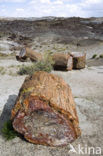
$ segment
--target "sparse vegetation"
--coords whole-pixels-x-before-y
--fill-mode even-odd
[[[13,129],[12,122],[13,121],[9,120],[8,121],[4,123],[4,125],[2,129],[2,133],[6,140],[10,140],[16,137],[17,135],[18,137],[18,133]]]
[[[17,76],[17,72],[14,73],[13,71],[9,70],[8,75],[13,76]]]
[[[0,58],[4,58],[11,57],[15,56],[15,53],[14,52],[9,54],[1,53],[0,54]]]
[[[12,65],[11,65],[7,68],[13,68],[18,66]],[[20,66],[20,65],[19,64],[19,66]]]
[[[99,58],[103,58],[103,54],[102,53],[99,57]]]
[[[36,71],[42,71],[51,72],[51,71],[53,68],[54,61],[52,59],[51,52],[47,51],[49,52],[45,52],[44,55],[44,57],[42,61],[38,61],[37,63],[33,63],[32,65],[26,66],[24,65],[19,69],[18,74],[23,75],[27,74],[31,75]]]
[[[0,74],[4,69],[4,67],[0,67]]]
[[[0,66],[0,74],[4,75],[5,73],[4,67]]]
[[[0,38],[6,37],[4,36],[7,35],[7,33],[0,31]]]
[[[35,70],[34,69],[34,65],[28,65],[30,66],[24,65],[22,65],[17,73],[17,74],[22,75],[27,75],[25,74],[29,75],[27,74],[31,75]]]
[[[1,54],[0,52],[0,57],[5,57],[9,55],[2,53]]]
[[[94,54],[92,57],[92,59],[95,59],[97,56],[97,54]]]

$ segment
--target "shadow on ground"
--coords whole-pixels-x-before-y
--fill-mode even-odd
[[[15,101],[17,97],[17,95],[10,95],[5,105],[4,106],[3,110],[0,117],[0,134],[1,136],[1,131],[3,126],[5,122],[9,120],[11,115],[11,110],[13,107],[15,103]]]

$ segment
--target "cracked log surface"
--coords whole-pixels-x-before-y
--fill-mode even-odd
[[[75,140],[80,134],[79,123],[77,115],[76,108],[75,104],[70,87],[67,85],[63,79],[55,75],[41,71],[39,72],[35,72],[35,74],[26,78],[19,92],[19,94],[15,104],[14,108],[12,109],[11,118],[13,122],[13,126],[15,130],[23,135],[25,139],[32,143],[45,145],[56,146],[62,146],[67,144]]]

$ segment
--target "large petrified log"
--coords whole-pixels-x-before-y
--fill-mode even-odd
[[[86,60],[86,54],[85,53],[77,52],[72,52],[71,55],[73,58],[73,69],[81,69],[85,68]]]
[[[36,144],[40,144],[54,146],[58,146],[65,145],[70,142],[71,142],[77,138],[80,134],[79,124],[74,99],[73,99],[70,87],[65,83],[63,79],[55,75],[40,71],[41,72],[35,72],[35,74],[31,76],[26,78],[21,88],[15,105],[13,109],[12,108],[12,113],[11,118],[13,122],[13,126],[15,130],[23,135],[28,141]]]
[[[62,53],[56,53],[53,55],[54,65],[54,70],[66,70],[67,71],[72,70],[73,65],[73,61],[72,57],[68,54]]]
[[[30,58],[30,60],[36,62],[40,60],[42,60],[42,55],[40,53],[36,52],[31,49],[27,47],[26,47],[22,49],[21,50],[19,54],[19,55],[16,56],[16,59],[19,61],[24,61],[28,58]]]

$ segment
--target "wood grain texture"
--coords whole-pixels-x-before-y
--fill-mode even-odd
[[[71,90],[68,84],[66,84],[64,80],[61,78],[55,75],[40,71],[41,72],[36,72],[35,74],[31,76],[26,78],[21,88],[15,105],[13,109],[12,108],[12,113],[11,117],[14,121],[15,123],[15,119],[19,117],[18,116],[27,116],[25,115],[29,116],[30,112],[34,112],[34,110],[39,110],[41,109],[45,111],[46,111],[47,106],[50,111],[51,112],[55,114],[56,113],[58,117],[58,120],[63,117],[63,122],[68,122],[66,129],[69,125],[69,128],[73,137],[72,141],[76,139],[81,133],[79,127],[79,123],[77,114],[76,110],[76,106],[73,98]],[[37,99],[39,100],[38,105],[37,102],[33,102]],[[39,141],[37,141],[38,139],[35,141],[40,143],[38,144],[44,144]],[[29,141],[32,140],[31,143],[34,140],[29,138]],[[49,145],[54,145],[55,147],[55,144],[52,144],[50,142]],[[48,145],[48,144],[47,142],[43,143]],[[31,102],[32,104],[31,108],[30,109]],[[67,143],[70,141],[68,140],[66,143]],[[15,130],[17,130],[15,127],[14,125]],[[52,108],[52,112],[51,110]],[[73,135],[72,133],[73,131]]]

